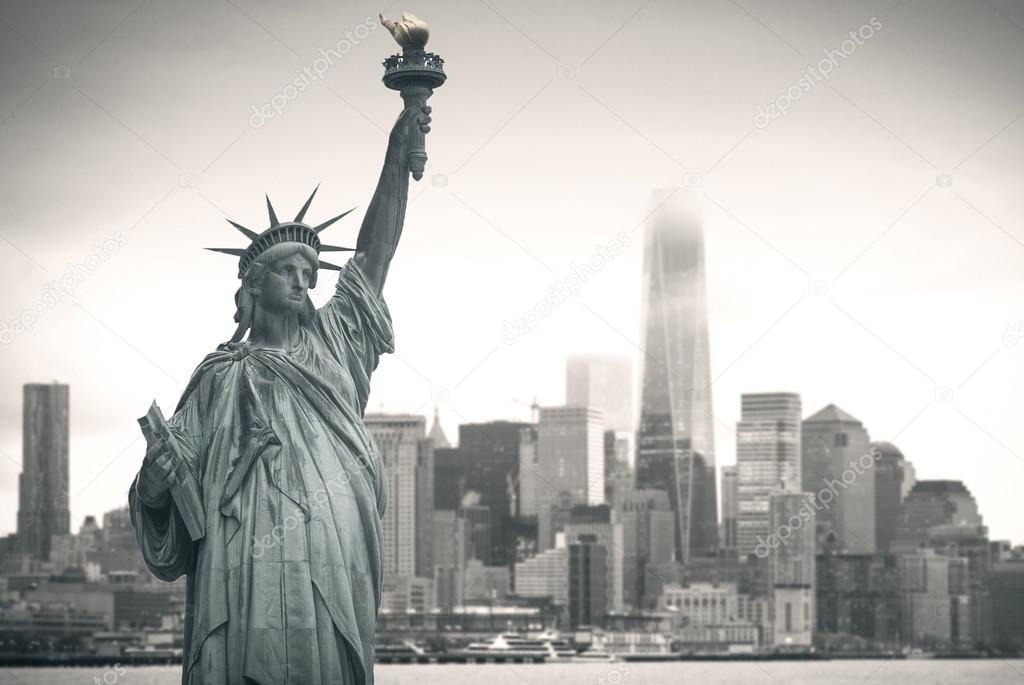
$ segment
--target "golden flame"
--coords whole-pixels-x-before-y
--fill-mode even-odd
[[[380,20],[383,26],[388,29],[395,40],[403,49],[423,49],[429,38],[429,29],[426,23],[410,13],[402,13],[402,18],[398,21],[387,19],[380,14]]]

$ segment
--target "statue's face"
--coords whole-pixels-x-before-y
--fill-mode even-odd
[[[281,315],[302,312],[305,304],[308,289],[314,275],[314,269],[308,260],[299,253],[295,253],[272,263],[264,272],[258,298],[259,305],[268,312]]]

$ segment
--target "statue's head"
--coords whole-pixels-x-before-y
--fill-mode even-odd
[[[315,287],[319,262],[317,252],[304,243],[284,242],[275,245],[260,254],[242,277],[242,289],[246,290],[256,307],[275,315],[298,314],[303,318],[310,313],[306,310],[312,305],[308,297],[308,290]]]
[[[303,219],[316,193],[316,188],[293,221],[280,223],[268,197],[267,204],[271,226],[260,234],[230,220],[232,225],[252,241],[248,248],[205,248],[239,257],[238,276],[243,283],[235,295],[236,307],[235,321],[239,324],[230,341],[237,343],[251,326],[254,312],[257,308],[276,315],[297,314],[302,324],[311,317],[315,310],[308,296],[308,290],[316,286],[318,269],[341,270],[339,266],[321,260],[318,255],[323,251],[351,251],[352,248],[324,245],[320,242],[319,233],[349,213],[350,210],[315,227],[303,223]]]

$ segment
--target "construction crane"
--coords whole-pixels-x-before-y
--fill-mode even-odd
[[[531,411],[531,422],[535,424],[539,423],[539,416],[540,406],[537,400],[536,396],[534,396],[531,403],[527,403],[512,397],[512,402],[523,406],[529,407]]]

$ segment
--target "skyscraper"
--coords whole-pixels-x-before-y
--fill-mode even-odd
[[[721,473],[721,500],[722,504],[720,542],[720,546],[724,549],[735,549],[737,545],[738,485],[738,466],[722,466]]]
[[[503,421],[494,421],[480,424],[464,424],[459,427],[459,447],[468,468],[466,475],[466,488],[479,494],[479,505],[489,507],[491,514],[491,550],[481,560],[493,565],[506,565],[515,562],[516,543],[511,522],[519,513],[520,491],[520,455],[524,442],[524,431],[531,429],[531,424]]]
[[[584,522],[568,521],[562,530],[566,544],[571,545],[575,543],[591,543],[605,548],[605,567],[606,579],[602,586],[607,593],[606,607],[609,611],[622,612],[624,608],[623,604],[624,546],[623,533],[623,524],[613,516],[611,510],[605,508],[608,514],[607,520],[603,522]]]
[[[470,466],[467,454],[459,448],[434,448],[434,497],[435,509],[439,510],[454,511],[459,508],[468,489],[468,475]]]
[[[871,470],[877,463],[872,452],[868,433],[860,421],[832,403],[803,421],[801,454],[802,490],[816,494],[825,487],[835,493],[834,499],[815,513],[821,550],[859,554],[875,552],[875,477]]]
[[[23,388],[23,470],[19,477],[19,508],[17,522],[18,539],[21,552],[40,560],[49,560],[51,535],[65,535],[70,532],[69,493],[69,385],[52,383],[48,384],[26,384]]]
[[[602,626],[607,612],[612,608],[608,605],[607,568],[610,557],[610,551],[595,540],[583,538],[568,544],[568,603],[569,625],[573,628],[584,626]]]
[[[428,575],[432,572],[431,555],[426,551],[432,540],[430,532],[433,521],[433,444],[426,437],[425,420],[423,416],[403,414],[376,414],[368,413],[363,420],[377,447],[383,462],[388,484],[388,506],[382,521],[383,535],[383,565],[385,574],[407,576]]]
[[[800,460],[801,419],[802,415],[800,395],[793,393],[759,393],[741,395],[741,419],[737,425],[736,546],[739,554],[752,554],[759,541],[770,535],[769,504],[772,495],[782,491],[799,492],[801,483]]]
[[[863,638],[878,648],[894,649],[899,647],[901,624],[901,579],[897,556],[886,554],[822,554],[816,556],[816,634],[841,634]]]
[[[773,534],[778,536],[780,543],[769,551],[770,572],[773,592],[773,638],[776,645],[811,646],[815,614],[815,530],[813,524],[813,511],[809,494],[790,491],[773,493],[769,498],[769,522]]]
[[[991,643],[998,648],[1008,652],[1012,650],[1024,650],[1024,558],[995,563],[988,583],[989,595],[987,599],[988,613],[991,626]]]
[[[701,212],[698,196],[678,189],[655,191],[653,201],[655,208],[645,230],[642,315],[643,339],[641,404],[636,456],[637,488],[667,489],[676,520],[675,559],[685,563],[693,556],[712,556],[717,548],[717,509],[704,251]]]
[[[947,649],[952,636],[950,578],[950,559],[937,554],[932,550],[922,549],[915,552],[899,555],[900,575],[902,582],[902,640],[904,644],[935,646]]]
[[[616,517],[622,523],[623,531],[623,568],[622,577],[623,603],[629,607],[639,608],[644,606],[644,579],[647,566],[669,564],[673,559],[674,518],[670,509],[667,494],[664,490],[634,490],[615,503]]]
[[[985,527],[974,497],[962,481],[954,480],[918,480],[903,502],[891,542],[892,552],[908,553],[929,544],[934,535],[939,534],[949,537],[954,536],[958,529],[968,532]]]
[[[913,467],[904,457],[898,447],[888,442],[874,442],[871,447],[877,450],[879,455],[878,464],[874,467],[875,485],[875,533],[877,550],[881,552],[888,552],[897,526],[901,519],[903,499],[913,485],[914,479]]]
[[[537,428],[536,424],[531,424],[521,431],[521,437],[519,453],[518,516],[523,518],[532,517],[535,523],[538,512],[538,475]]]
[[[598,410],[581,406],[541,407],[538,431],[538,459],[537,504],[542,516],[552,505],[567,508],[575,504],[598,505],[604,503],[604,453],[603,414]]]
[[[633,395],[632,364],[629,356],[589,353],[569,356],[566,363],[566,404],[587,406],[601,410],[604,414],[604,422],[606,430],[632,433],[635,429],[633,410]]]

